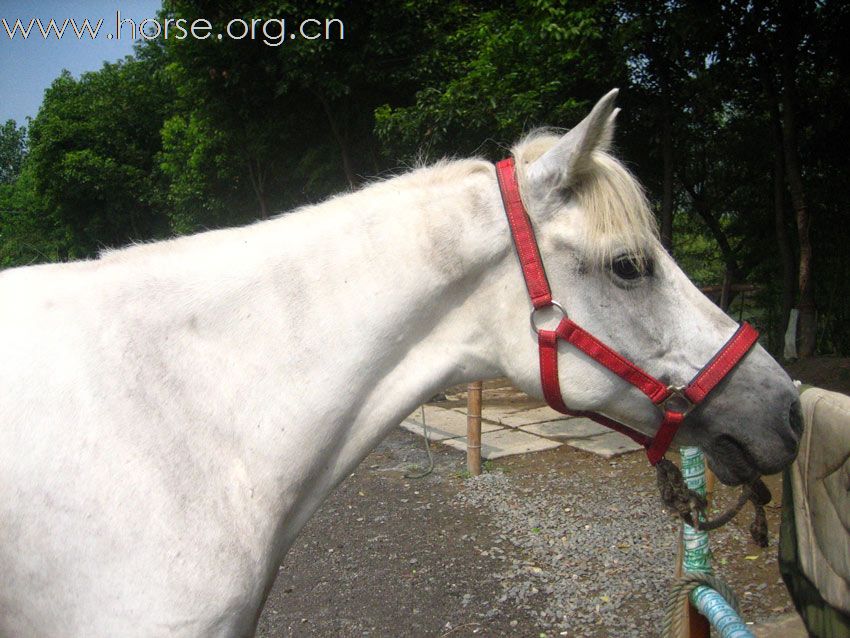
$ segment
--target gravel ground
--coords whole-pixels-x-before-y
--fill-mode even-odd
[[[280,573],[258,625],[258,636],[323,636],[334,637],[363,636],[398,637],[480,635],[485,626],[487,635],[512,635],[513,627],[531,627],[534,620],[520,609],[502,609],[496,603],[502,588],[493,573],[502,565],[491,557],[482,557],[476,548],[480,543],[489,546],[496,542],[494,531],[477,510],[453,501],[463,482],[464,455],[442,446],[434,446],[435,472],[420,480],[406,479],[404,475],[427,461],[421,440],[400,429],[390,435],[332,495],[305,528],[281,566]]]
[[[421,439],[400,430],[392,433],[330,497],[299,537],[283,564],[258,626],[259,636],[376,636],[397,638],[427,636],[655,636],[675,564],[678,525],[661,510],[654,484],[654,473],[639,452],[609,461],[565,446],[546,452],[507,458],[487,465],[488,472],[477,478],[464,477],[464,454],[434,445],[435,472],[422,480],[406,479],[404,474],[426,460]],[[783,585],[779,584],[775,558],[778,508],[768,508],[772,547],[762,551],[747,540],[749,514],[711,536],[718,570],[739,593],[746,620],[760,621],[788,611],[791,605]],[[719,490],[720,501],[733,499],[732,493]],[[778,500],[777,482],[768,482]]]
[[[646,636],[655,634],[663,613],[663,605],[676,559],[678,532],[667,517],[658,515],[658,507],[649,492],[624,489],[612,471],[612,482],[601,482],[586,474],[576,473],[566,476],[553,469],[520,481],[509,475],[493,472],[467,481],[456,500],[481,510],[499,530],[499,539],[504,547],[496,545],[489,549],[505,566],[497,576],[502,585],[501,604],[525,608],[543,632],[574,636]]]

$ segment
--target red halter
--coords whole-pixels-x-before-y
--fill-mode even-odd
[[[758,333],[750,324],[744,322],[729,340],[686,386],[665,385],[591,335],[571,320],[561,305],[553,301],[531,222],[520,197],[513,159],[509,158],[496,163],[496,172],[504,205],[522,270],[533,307],[531,318],[532,327],[538,336],[541,379],[544,396],[548,404],[557,411],[573,416],[584,416],[626,435],[645,447],[649,461],[653,466],[664,456],[676,432],[687,414],[707,396],[744,356],[757,341]],[[644,393],[663,413],[663,419],[655,437],[649,437],[617,421],[596,412],[570,410],[564,403],[560,389],[558,370],[557,342],[560,338],[568,342]],[[535,321],[535,313],[543,307],[554,307],[562,313],[561,321],[555,330],[539,329]]]

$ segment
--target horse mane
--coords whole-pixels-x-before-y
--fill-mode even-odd
[[[596,266],[602,267],[611,263],[612,259],[626,251],[641,263],[650,259],[658,243],[658,230],[656,220],[643,189],[637,180],[623,164],[606,150],[597,149],[592,154],[588,167],[570,188],[568,194],[585,213],[584,231],[589,260]],[[512,150],[518,167],[526,166],[547,152],[561,137],[545,129],[530,132]]]
[[[588,267],[604,267],[610,264],[613,258],[627,252],[639,262],[648,260],[656,249],[658,242],[657,224],[641,185],[625,166],[606,150],[595,150],[580,178],[569,187],[568,196],[585,211],[584,235]],[[386,174],[365,184],[359,189],[338,194],[321,203],[303,206],[271,217],[276,219],[331,206],[343,198],[375,196],[385,190],[392,191],[404,185],[430,186],[455,182],[462,177],[492,170],[492,164],[479,158],[460,159],[446,158],[428,165],[420,162],[400,174]],[[533,131],[516,144],[512,151],[517,164],[521,186],[523,179],[523,168],[541,156],[559,140],[560,136],[548,128]],[[135,242],[126,247],[101,249],[98,256],[101,261],[118,262],[143,253],[161,251],[163,241]],[[176,244],[188,238],[175,236],[165,242]]]

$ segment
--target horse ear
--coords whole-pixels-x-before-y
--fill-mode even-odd
[[[548,189],[568,187],[576,182],[592,165],[590,161],[592,154],[595,150],[607,150],[612,140],[614,131],[614,121],[619,110],[613,107],[619,89],[614,89],[598,101],[588,116],[566,134],[549,150],[531,164],[527,170],[528,181],[534,186],[541,185]]]
[[[611,147],[615,130],[616,119],[621,110],[620,108],[614,108],[608,117],[602,134],[596,148],[603,151],[608,151]]]

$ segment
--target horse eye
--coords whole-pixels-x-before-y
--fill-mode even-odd
[[[624,255],[615,259],[612,264],[612,271],[620,278],[626,280],[634,280],[644,276],[652,275],[652,261],[646,261],[640,264],[634,256]]]

